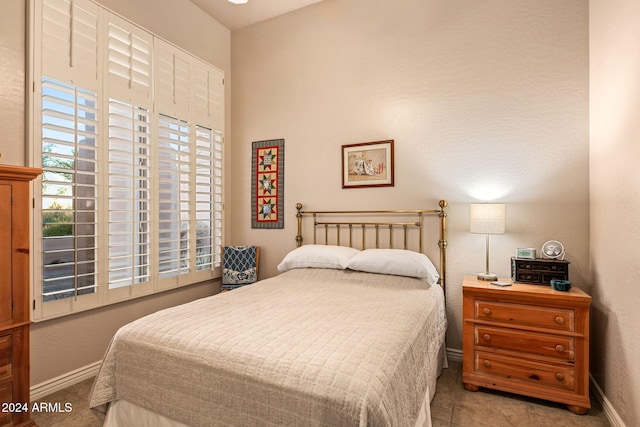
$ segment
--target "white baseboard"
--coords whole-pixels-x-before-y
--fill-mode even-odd
[[[593,392],[596,398],[602,406],[605,416],[610,423],[612,427],[626,427],[624,423],[602,390],[596,382],[594,378],[590,374],[590,385]]]
[[[102,361],[99,361],[67,373],[52,379],[30,387],[30,400],[35,401],[56,392],[71,386],[97,375],[99,369]]]
[[[448,360],[458,362],[462,362],[462,350],[457,349],[447,348],[446,351],[447,356]]]

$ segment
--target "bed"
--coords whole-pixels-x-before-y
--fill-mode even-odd
[[[371,211],[365,212],[305,211],[297,204],[297,248],[291,251],[278,267],[282,274],[238,289],[154,313],[122,327],[114,336],[98,373],[89,398],[89,406],[109,426],[211,426],[215,425],[260,426],[300,425],[311,426],[430,426],[429,403],[435,392],[436,379],[446,362],[444,343],[446,324],[444,293],[446,265],[446,201],[441,201],[438,209],[409,211]],[[432,215],[439,219],[439,272],[422,252],[424,218]],[[313,242],[303,245],[303,221],[307,217],[313,217]],[[383,219],[367,220],[342,219],[355,214]],[[414,216],[412,220],[388,220],[397,216]],[[318,233],[325,238],[318,243]],[[408,248],[414,243],[418,250]]]

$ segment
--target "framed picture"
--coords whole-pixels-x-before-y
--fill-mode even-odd
[[[373,187],[394,186],[394,140],[371,142],[347,145],[342,145],[342,188],[352,188]]]

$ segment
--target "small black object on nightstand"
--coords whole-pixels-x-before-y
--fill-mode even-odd
[[[569,281],[569,261],[564,260],[546,259],[523,259],[511,257],[511,277],[514,282],[523,283],[531,283],[545,285],[550,285],[550,281],[553,279]]]

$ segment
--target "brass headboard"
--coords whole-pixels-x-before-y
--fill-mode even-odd
[[[348,246],[354,247],[354,229],[359,231],[361,238],[361,250],[366,248],[367,229],[373,229],[375,237],[375,248],[380,247],[380,230],[386,228],[388,237],[388,247],[392,248],[396,247],[393,240],[395,229],[402,229],[403,248],[408,250],[408,234],[410,229],[418,228],[418,252],[423,252],[423,221],[425,216],[439,216],[439,238],[438,243],[440,259],[440,283],[443,289],[446,290],[446,251],[447,247],[446,230],[446,220],[447,214],[445,209],[449,203],[445,200],[439,200],[439,209],[423,210],[388,210],[366,211],[303,211],[301,202],[296,204],[297,230],[296,240],[297,246],[301,246],[303,241],[302,232],[302,222],[303,216],[313,216],[313,243],[318,244],[318,229],[322,230],[324,235],[324,244],[329,244],[330,237],[334,239],[337,245],[341,244],[341,231],[346,229],[348,233]],[[363,221],[359,219],[352,221],[332,220],[334,218],[344,216],[356,216],[360,218],[375,216],[398,218],[398,221]]]

